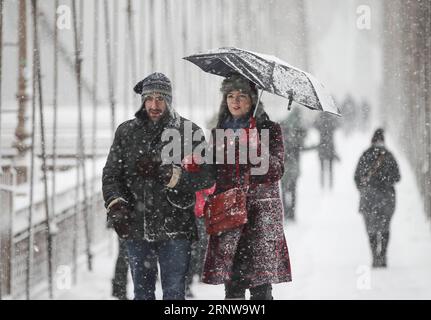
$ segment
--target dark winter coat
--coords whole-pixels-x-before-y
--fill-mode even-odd
[[[374,233],[378,231],[387,231],[389,228],[389,222],[395,210],[396,195],[394,185],[396,182],[400,181],[400,174],[397,162],[391,152],[387,150],[384,146],[372,146],[364,152],[360,158],[356,169],[354,178],[356,186],[360,192],[360,206],[359,210],[366,218],[367,229],[369,233]]]
[[[291,274],[288,250],[283,228],[283,212],[279,189],[279,181],[283,175],[284,169],[284,150],[281,129],[279,125],[271,121],[265,113],[261,112],[257,120],[257,127],[260,133],[262,129],[268,129],[270,133],[269,146],[269,169],[267,174],[251,176],[247,199],[248,221],[242,228],[220,234],[210,236],[203,274],[203,282],[210,284],[222,284],[229,280],[238,273],[239,265],[246,266],[246,270],[242,270],[241,281],[245,287],[254,287],[262,284],[286,282],[291,280]],[[216,164],[212,167],[216,182],[215,194],[220,193],[243,183],[245,174],[250,168],[250,164]],[[238,252],[243,252],[241,261],[233,260]]]
[[[209,170],[202,164],[200,172],[187,172],[183,170],[180,180],[174,189],[168,189],[157,179],[143,175],[139,170],[139,164],[148,161],[160,161],[162,148],[171,141],[162,142],[161,137],[164,129],[177,129],[181,136],[181,143],[183,147],[185,139],[192,139],[184,135],[184,127],[187,120],[181,117],[171,109],[165,115],[160,121],[154,124],[149,120],[146,111],[142,109],[136,113],[136,117],[121,124],[116,131],[114,141],[110,150],[103,172],[103,194],[106,206],[115,198],[122,197],[128,201],[128,205],[131,210],[132,238],[152,241],[172,239],[196,239],[196,232],[194,206],[195,192],[211,186],[213,182],[208,174]],[[196,124],[190,123],[193,133],[201,129]],[[181,150],[181,159],[185,158],[184,150]],[[201,142],[202,141],[193,142],[193,148]]]
[[[300,153],[304,146],[304,142],[306,135],[306,130],[302,124],[301,118],[296,108],[289,116],[287,119],[280,123],[282,131],[285,151],[285,172],[283,176],[283,181],[285,185],[287,185],[296,181],[300,175]]]
[[[319,131],[320,137],[318,148],[318,152],[320,160],[333,160],[337,158],[335,147],[334,138],[334,133],[338,126],[338,122],[337,117],[333,115],[325,112],[321,112],[315,123],[315,128]]]

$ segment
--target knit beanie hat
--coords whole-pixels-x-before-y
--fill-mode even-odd
[[[134,92],[141,95],[142,103],[143,103],[148,95],[155,93],[160,93],[164,98],[168,106],[172,106],[172,89],[171,82],[167,76],[160,72],[156,72],[151,74],[136,84],[134,88]]]

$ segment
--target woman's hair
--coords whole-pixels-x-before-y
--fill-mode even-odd
[[[256,85],[252,82],[238,74],[232,74],[224,79],[222,83],[220,91],[222,92],[222,99],[219,110],[218,117],[217,126],[218,128],[221,124],[230,114],[227,103],[227,95],[234,90],[238,90],[249,95],[252,101],[252,106],[250,112],[253,113],[255,109],[258,98],[258,93]],[[263,106],[262,102],[259,102],[259,107],[263,111]]]

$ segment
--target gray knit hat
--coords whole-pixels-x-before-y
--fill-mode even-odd
[[[134,88],[135,93],[140,94],[142,98],[142,102],[144,102],[145,98],[149,95],[156,92],[161,94],[165,99],[166,102],[170,107],[172,103],[172,89],[171,82],[167,76],[160,72],[156,72],[151,74],[136,84]]]

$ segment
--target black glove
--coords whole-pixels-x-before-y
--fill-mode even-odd
[[[131,222],[132,224],[130,212],[126,202],[120,200],[111,206],[108,211],[107,216],[108,224],[113,226],[118,236],[123,239],[127,239],[130,235],[132,229]]]

